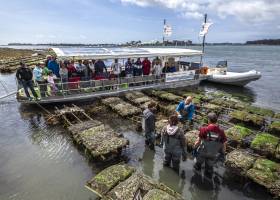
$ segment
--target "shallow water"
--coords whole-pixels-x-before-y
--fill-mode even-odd
[[[21,199],[25,200],[50,199],[56,200],[67,199],[96,199],[96,195],[84,188],[84,184],[100,170],[94,164],[88,161],[84,155],[73,144],[71,139],[61,126],[50,127],[46,125],[40,111],[37,107],[22,107],[11,97],[0,102],[0,117],[1,121],[0,140],[0,199]],[[173,170],[162,166],[162,160],[163,154],[161,148],[156,148],[156,152],[145,149],[143,137],[134,131],[129,122],[113,115],[109,119],[101,115],[96,118],[111,126],[130,140],[131,146],[124,152],[130,159],[129,163],[142,170],[146,174],[166,184],[183,195],[187,199],[199,200],[208,199],[272,199],[269,195],[261,188],[252,183],[244,184],[224,171],[226,170],[222,167],[217,168],[215,181],[210,181],[194,174],[192,170],[193,161],[189,159],[181,165],[181,169],[186,171],[186,180],[181,179]],[[264,47],[257,47],[256,52],[245,53],[254,47],[245,47],[241,50],[237,47],[229,47],[231,51],[227,50],[223,47],[210,47],[206,49],[209,54],[206,58],[210,63],[220,59],[222,55],[236,65],[235,69],[244,71],[256,67],[259,59],[269,63],[267,68],[259,68],[264,75],[261,80],[250,84],[244,89],[228,87],[219,87],[219,89],[233,91],[243,94],[257,104],[279,110],[279,87],[278,81],[279,69],[279,53],[280,47],[265,47],[272,52],[269,56],[257,57],[265,52]],[[14,75],[0,75],[0,80],[5,81],[10,91],[15,88]],[[210,89],[217,89],[217,85],[207,84],[203,86]],[[238,55],[242,57],[238,59],[232,59]],[[0,96],[5,93],[1,88]]]

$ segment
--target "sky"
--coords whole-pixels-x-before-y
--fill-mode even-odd
[[[244,42],[248,40],[253,40],[269,38],[280,38],[280,0],[0,0],[1,5],[0,12],[0,44],[5,44],[13,42],[32,43],[121,43],[133,40],[140,40],[143,42],[162,40],[163,26],[163,19],[166,19],[168,24],[172,26],[173,34],[166,39],[191,40],[195,43],[201,42],[201,38],[198,36],[203,18],[204,13],[208,13],[208,20],[213,23],[208,33],[206,40],[208,42]]]

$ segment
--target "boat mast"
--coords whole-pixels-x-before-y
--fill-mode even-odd
[[[165,37],[164,34],[165,36],[165,31],[166,19],[164,19],[163,24],[163,46],[165,46]]]
[[[203,56],[205,49],[205,41],[206,35],[205,33],[203,37],[202,48],[202,53],[200,62],[200,66],[202,66],[202,62]],[[204,24],[206,24],[207,20],[207,14],[205,14],[204,17]]]

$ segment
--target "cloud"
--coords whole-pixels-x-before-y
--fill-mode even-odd
[[[244,22],[255,23],[261,23],[269,21],[276,19],[279,15],[280,5],[280,1],[270,0],[251,0],[243,1],[239,0],[235,0],[233,1],[222,1],[211,4],[211,8],[216,10],[219,16],[221,17],[234,16],[239,20]]]
[[[173,10],[178,13],[185,18],[200,19],[202,18],[204,13],[209,13],[212,15],[216,15],[220,18],[225,18],[229,16],[233,16],[240,21],[250,23],[262,23],[274,20],[280,16],[280,0],[223,0],[120,0],[122,3],[127,5],[130,4],[142,7],[153,7],[159,6]]]

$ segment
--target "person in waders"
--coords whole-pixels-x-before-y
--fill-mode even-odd
[[[185,141],[185,137],[182,129],[178,127],[178,118],[176,115],[172,115],[169,119],[169,124],[165,127],[163,129],[161,133],[161,145],[163,145],[164,155],[164,162],[163,164],[168,167],[171,167],[171,163],[172,163],[172,167],[175,171],[179,173],[179,168],[181,159],[181,155],[184,162],[186,159]]]
[[[196,142],[195,141],[194,149],[196,149],[197,153],[196,158],[196,162],[194,166],[194,170],[200,171],[203,164],[205,164],[205,169],[204,174],[207,176],[212,177],[213,173],[213,167],[217,159],[220,154],[225,155],[226,147],[226,143],[227,139],[225,134],[223,130],[221,129],[217,123],[217,115],[212,112],[208,114],[208,125],[199,129],[200,132]]]
[[[150,147],[150,149],[154,150],[155,138],[156,133],[155,132],[155,118],[156,104],[153,102],[152,102],[148,104],[148,108],[143,111],[143,120],[142,125],[143,123],[143,129],[145,133],[145,144]]]
[[[184,124],[184,129],[187,130],[193,125],[193,116],[195,112],[195,107],[193,103],[192,102],[192,97],[190,96],[188,96],[185,100],[180,102],[177,107],[176,110],[177,115],[179,120]]]

